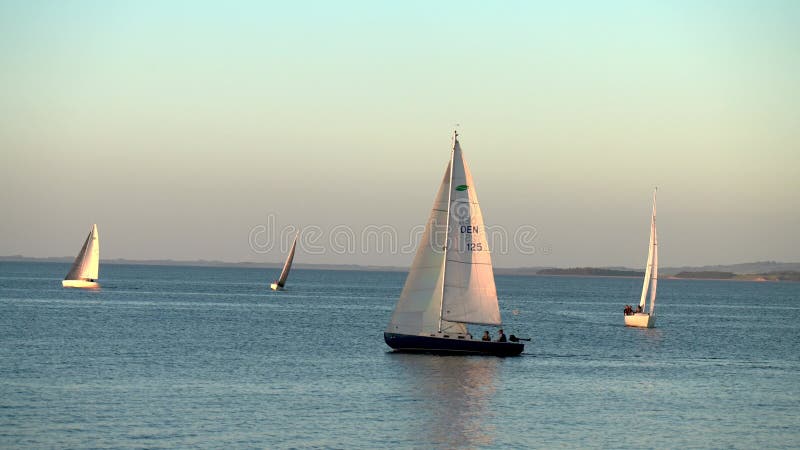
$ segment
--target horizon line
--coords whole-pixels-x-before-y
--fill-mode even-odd
[[[212,266],[251,266],[269,268],[282,266],[283,262],[228,261],[203,259],[185,260],[167,258],[163,259],[141,259],[119,258],[100,259],[100,261],[109,264],[173,265],[180,266],[184,265],[189,266],[197,265]],[[640,268],[621,265],[574,265],[564,266],[543,265],[539,266],[513,266],[509,267],[493,266],[495,270],[507,271],[518,270],[545,269],[567,269],[586,268],[619,269],[637,270]],[[340,267],[345,268],[369,268],[373,270],[400,271],[407,271],[409,267],[403,266],[372,264],[302,263],[296,263],[296,267],[307,266],[312,266],[332,268]],[[726,263],[694,265],[663,266],[661,270],[692,268],[700,268],[733,266],[755,264],[770,264],[783,265],[800,264],[800,262],[794,262],[769,260]],[[0,261],[14,261],[23,262],[30,261],[53,262],[69,262],[75,260],[74,256],[61,256],[33,257],[17,254],[13,255],[0,255]]]

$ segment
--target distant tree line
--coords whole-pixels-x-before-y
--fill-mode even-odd
[[[800,281],[800,272],[794,271],[779,271],[763,273],[747,274],[738,274],[730,272],[708,271],[702,271],[694,272],[684,271],[675,275],[675,278],[696,279],[740,280],[761,281]]]
[[[537,274],[542,275],[560,275],[583,276],[632,277],[640,277],[644,276],[644,272],[625,270],[621,270],[586,267],[580,267],[578,268],[570,268],[566,269],[554,268],[543,269],[538,271]]]

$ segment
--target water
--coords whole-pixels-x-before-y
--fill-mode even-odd
[[[266,285],[278,270],[104,265],[101,291],[64,290],[59,283],[69,264],[43,263],[0,263],[0,447],[229,448],[586,448],[780,448],[800,446],[800,284],[662,280],[659,285],[658,321],[656,330],[629,329],[622,326],[622,304],[637,301],[641,280],[604,278],[496,277],[506,332],[535,339],[520,358],[446,357],[392,354],[381,338],[406,274],[400,273],[295,270],[284,293],[269,292]]]

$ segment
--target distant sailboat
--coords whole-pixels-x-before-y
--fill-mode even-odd
[[[646,268],[640,301],[636,312],[627,310],[624,317],[626,326],[634,327],[653,328],[656,322],[655,309],[655,305],[658,276],[658,251],[656,221],[656,195],[657,189],[653,194],[653,203],[650,230],[649,248]],[[646,307],[646,299],[649,286],[650,300],[649,311],[645,313]]]
[[[290,271],[295,253],[297,241],[299,234],[299,230],[296,235],[278,280],[271,284],[270,286],[272,290],[282,290],[284,287]]]
[[[419,247],[417,251],[402,292],[384,335],[386,344],[398,351],[464,354],[485,354],[503,356],[517,355],[523,351],[524,344],[517,342],[500,342],[472,339],[467,330],[467,324],[498,326],[502,325],[491,261],[482,215],[472,177],[462,153],[456,132],[449,162],[437,195]]]
[[[99,237],[96,224],[94,224],[81,249],[64,280],[62,282],[62,287],[83,288],[96,288],[100,286],[97,282],[99,272]]]

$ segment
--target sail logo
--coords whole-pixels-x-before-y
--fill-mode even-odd
[[[468,186],[466,185],[460,185],[455,188],[458,191],[466,191],[468,188]]]

